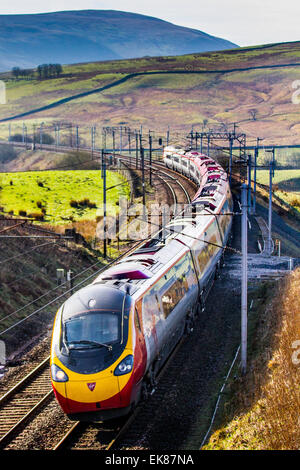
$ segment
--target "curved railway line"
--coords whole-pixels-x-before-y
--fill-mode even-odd
[[[50,355],[6,393],[0,398],[0,449],[18,448],[18,438],[24,431],[54,399],[54,395],[51,385],[49,365]],[[69,421],[59,439],[49,445],[54,450],[59,450],[64,448],[85,449],[110,449],[115,446],[126,430],[134,420],[143,403],[142,402],[128,418],[107,423],[95,424]],[[174,205],[174,213],[177,212],[179,198],[184,198],[186,203],[190,203],[191,199],[189,192],[194,191],[195,185],[183,175],[169,169],[165,172],[165,165],[152,162],[153,177],[158,179],[165,186],[169,201]],[[158,376],[158,381],[163,375],[169,363],[175,355],[182,342],[182,340],[176,347]],[[150,165],[146,163],[144,168],[150,170]],[[96,443],[95,447],[91,447],[91,442]],[[126,161],[127,157],[120,157]]]
[[[183,175],[180,174],[173,170],[164,171],[165,166],[156,162],[152,162],[151,169],[152,167],[153,177],[158,179],[162,184],[166,192],[166,201],[173,210],[173,217],[178,211],[178,205],[180,210],[180,204],[186,203],[189,204],[191,200],[189,192],[195,191],[196,185]],[[117,157],[127,163],[132,163],[132,159],[130,157],[122,156]],[[145,164],[146,171],[150,170],[150,164]],[[55,146],[47,146],[51,150],[55,151]],[[163,219],[161,214],[160,219],[160,224],[163,225]],[[151,224],[151,214],[149,214],[148,222]],[[24,144],[19,143],[21,147]]]
[[[55,450],[74,449],[79,450],[108,450],[116,448],[135,448],[139,439],[139,431],[143,432],[153,422],[153,426],[157,426],[160,432],[158,436],[162,435],[160,427],[166,418],[170,420],[169,431],[170,437],[164,449],[177,448],[178,444],[177,436],[187,431],[197,433],[197,443],[201,442],[204,434],[202,430],[189,428],[190,422],[187,417],[189,413],[194,421],[197,407],[205,414],[208,410],[201,408],[204,399],[212,394],[209,382],[215,383],[215,371],[219,371],[221,376],[225,377],[221,368],[220,351],[224,352],[228,346],[227,337],[232,341],[233,329],[230,324],[234,325],[236,321],[233,311],[237,295],[231,296],[229,300],[221,296],[223,291],[219,285],[219,290],[212,302],[215,308],[219,310],[217,316],[207,314],[201,322],[192,339],[195,351],[187,350],[187,344],[183,339],[176,347],[159,375],[160,380],[169,367],[167,383],[162,384],[161,390],[157,390],[148,402],[139,404],[133,413],[129,418],[117,420],[108,423],[94,424],[70,421],[61,423],[59,431],[56,435],[48,439],[47,448]],[[17,445],[19,436],[23,430],[33,422],[52,401],[54,406],[54,394],[51,388],[48,357],[44,361],[13,388],[0,398],[0,448],[9,449]],[[183,196],[188,204],[190,200],[189,191],[193,191],[193,183],[184,176],[170,169],[165,170],[165,166],[157,162],[152,162],[153,175],[165,186],[168,197],[176,207]],[[171,429],[173,416],[166,406],[165,417],[158,413],[155,422],[154,407],[164,400],[164,394],[168,394],[169,401],[179,402],[179,391],[173,387],[175,380],[179,379],[179,388],[186,384],[185,379],[189,378],[192,370],[194,384],[188,386],[181,395],[188,404],[184,411],[183,423],[174,420],[178,425],[178,429],[174,427],[174,436]],[[190,401],[189,388],[194,389],[199,397],[196,404]],[[146,448],[156,448],[154,443],[144,440]],[[199,372],[201,365],[197,363],[200,356],[204,366],[203,371]],[[223,318],[219,319],[220,311],[224,309]],[[224,329],[224,335],[219,334],[220,328]],[[151,169],[149,164],[145,162],[145,168]],[[228,303],[227,311],[223,303]],[[207,344],[207,337],[212,344]],[[173,448],[169,443],[172,438]],[[239,338],[234,339],[238,345]],[[142,420],[140,414],[143,409],[143,415]],[[180,378],[178,374],[178,365],[180,372]],[[171,360],[176,356],[176,361]],[[132,424],[135,429],[131,429]]]
[[[18,434],[51,399],[53,395],[50,379],[49,368],[49,356],[44,360],[33,370],[4,395],[0,399],[0,449],[4,448],[15,439]]]

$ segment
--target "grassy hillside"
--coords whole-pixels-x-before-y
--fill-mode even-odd
[[[200,129],[237,122],[239,131],[247,133],[249,143],[254,143],[257,136],[264,138],[264,144],[286,144],[299,143],[299,132],[300,128],[299,109],[300,104],[294,104],[291,99],[296,90],[292,87],[293,82],[299,79],[300,63],[300,42],[296,42],[231,50],[212,53],[112,61],[65,66],[61,78],[45,80],[15,80],[7,74],[1,75],[7,85],[7,104],[1,106],[0,113],[2,118],[6,118],[41,107],[80,93],[86,93],[124,78],[124,82],[105,90],[97,92],[11,122],[13,132],[20,131],[24,119],[30,132],[34,124],[38,126],[42,122],[50,128],[55,121],[79,123],[81,132],[89,139],[89,125],[106,126],[126,125],[137,129],[141,124],[146,128],[163,131],[169,126],[175,132],[181,130],[190,130],[192,125]],[[6,122],[0,126],[0,135],[4,137],[8,135],[8,126]]]
[[[294,207],[294,208],[300,212],[300,169],[298,170],[276,170],[273,180],[273,186],[275,194],[283,200]],[[260,183],[269,186],[269,170],[260,170],[257,174],[257,181]]]
[[[300,370],[299,366],[300,308],[299,300],[300,270],[298,269],[289,276],[286,282],[267,286],[262,286],[254,303],[254,307],[249,316],[249,358],[247,375],[241,378],[232,378],[223,396],[223,417],[219,416],[219,423],[204,450],[298,450],[300,436],[299,429],[300,397],[299,388]]]
[[[103,215],[102,199],[103,181],[99,170],[75,170],[73,171],[41,171],[14,173],[1,173],[1,180],[0,204],[6,213],[12,213],[16,216],[31,217],[51,225],[57,225],[81,221],[95,220],[97,216]],[[129,187],[125,180],[118,174],[114,172],[107,172],[107,187],[119,185],[107,192],[107,202],[110,214],[116,211],[120,196],[129,196]]]

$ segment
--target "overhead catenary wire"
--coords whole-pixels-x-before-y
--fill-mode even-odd
[[[7,262],[17,258],[21,256],[24,256],[39,248],[52,244],[56,243],[56,241],[51,241],[53,242],[42,243],[44,244],[37,245],[29,250],[26,251],[5,259],[1,261],[0,260],[0,264],[3,264]]]
[[[48,295],[52,292],[53,292],[67,285],[69,281],[65,281],[59,285],[49,290],[45,293],[23,306],[11,313],[0,319],[0,323],[10,317],[16,314],[32,305]],[[73,280],[82,275],[87,271],[91,269],[100,263],[104,262],[100,260],[97,262],[81,271],[73,276]]]
[[[25,224],[26,224],[26,221],[21,221],[23,222],[20,222],[12,226],[6,227],[4,229],[0,230],[0,233],[2,233],[16,228]],[[3,220],[5,220],[4,218]]]
[[[52,304],[72,291],[74,288],[68,290],[45,305],[36,310],[21,320],[0,333],[0,336],[13,328],[40,311]],[[78,287],[83,284],[87,280],[101,272],[109,266],[113,264],[132,250],[132,248],[123,254],[115,260],[108,264],[103,267],[95,273],[93,273],[84,280],[79,283],[76,287]],[[214,246],[224,249],[229,249],[235,252],[240,254],[239,251],[226,245],[224,246],[220,245],[193,237],[190,235],[183,234],[183,235]],[[19,312],[47,295],[50,291],[49,291],[38,298],[14,312],[5,317],[6,319],[11,316]],[[73,277],[73,279],[78,276],[84,274],[82,273],[98,264],[99,264],[100,260],[98,262],[91,266],[87,268],[82,272]],[[152,235],[147,238],[139,241],[139,242],[143,241],[144,242],[152,239]],[[52,291],[57,289],[67,283],[67,282],[53,288]],[[166,228],[168,226],[166,225],[162,227],[157,224],[156,225],[162,229]],[[177,231],[168,228],[168,230],[175,232],[179,235]],[[215,215],[213,214],[207,214],[210,215]],[[3,320],[5,319],[1,319],[0,322]],[[143,219],[139,219],[143,221]]]
[[[31,314],[10,327],[0,334],[3,334],[24,321],[28,318],[42,310],[70,292],[72,288],[54,299],[50,302],[31,313]],[[231,249],[231,247],[218,245],[211,242],[209,242],[205,240],[200,240],[196,238],[198,241],[202,241],[209,244],[216,246],[223,249]],[[26,305],[28,306],[40,299],[46,296],[50,292],[61,286],[57,286],[57,287],[49,291],[33,301],[29,304]],[[93,273],[84,280],[80,282],[77,286],[78,287],[79,286],[97,273]],[[27,306],[22,307],[16,311],[11,313],[9,316],[11,316],[17,313],[25,308]],[[109,264],[98,271],[99,272],[100,272],[111,264]],[[146,239],[147,240],[151,239],[151,236]],[[114,260],[113,263],[115,262],[120,258],[117,258],[117,260]],[[78,275],[82,275],[82,271],[81,273],[78,273]],[[2,261],[5,262],[9,260],[9,259]],[[36,250],[37,247],[32,248]],[[195,237],[190,236],[191,238],[195,238]],[[238,251],[236,250],[232,249],[236,252]],[[91,269],[91,267],[90,267],[86,269]],[[174,232],[179,233],[174,230]],[[98,261],[97,263],[94,264],[98,264]],[[93,160],[88,160],[91,161]],[[210,214],[213,215],[215,214]],[[226,214],[221,214],[224,215]]]
[[[74,286],[70,289],[69,289],[62,294],[53,299],[45,305],[40,307],[30,314],[0,333],[0,337],[1,336],[15,327],[22,323],[29,318],[43,310],[74,290]],[[79,283],[76,287],[78,287],[91,278],[95,276],[101,272],[109,266],[110,266],[116,262],[121,258],[127,254],[132,251],[133,248],[131,248],[117,258],[90,275]],[[91,268],[100,262],[99,260],[98,262],[91,266],[87,268],[82,272],[78,273],[73,279],[78,276],[83,274],[83,272]],[[53,290],[57,289],[67,283],[64,283],[59,286],[56,286]],[[18,311],[22,310],[30,304],[26,304],[28,305],[21,307]],[[16,311],[8,315],[11,316],[17,313]],[[42,295],[39,299],[40,299],[50,292]],[[31,304],[35,302],[31,302]]]
[[[160,230],[158,231],[168,230],[173,233],[176,233],[177,235],[181,235],[191,239],[211,245],[215,246],[224,250],[226,249],[238,254],[241,255],[242,253],[238,250],[227,245],[223,246],[206,240],[200,239],[189,234],[183,233],[183,231],[178,232],[178,231],[167,226],[167,224],[162,226],[158,224],[154,223],[152,224],[160,228]],[[221,215],[240,215],[240,213],[229,213],[227,214],[220,214]],[[203,215],[214,216],[219,214],[208,213],[209,214],[200,214]],[[145,222],[145,220],[141,218],[137,217],[136,216],[135,220],[139,220],[143,222]],[[173,219],[172,222],[176,222],[176,219]],[[178,217],[179,213],[176,217]]]

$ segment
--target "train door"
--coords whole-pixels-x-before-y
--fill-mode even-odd
[[[143,329],[143,333],[147,350],[147,367],[159,358],[164,345],[164,323],[157,291],[157,285],[154,285],[149,291],[145,293],[141,301],[141,305]]]
[[[186,325],[188,316],[194,311],[198,296],[198,282],[190,252],[187,252],[184,257],[173,266],[165,275],[161,284],[159,293],[161,301],[162,309],[165,320],[166,330],[168,333],[166,344],[166,354],[170,352],[178,342],[184,332]]]
[[[200,287],[203,299],[204,300],[206,299],[213,283],[215,276],[218,261],[220,258],[222,251],[222,243],[221,236],[218,225],[215,218],[206,229],[202,236],[204,240],[197,246],[196,257],[200,273],[199,280],[200,278]]]
[[[144,375],[147,359],[147,350],[144,337],[142,323],[142,316],[139,312],[141,309],[141,300],[136,308],[135,306],[133,311],[134,317],[134,325],[136,337],[135,348],[134,352],[135,362],[136,378],[136,382],[139,382]]]

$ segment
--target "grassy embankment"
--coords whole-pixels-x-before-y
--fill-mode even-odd
[[[8,216],[34,219],[34,230],[22,226],[9,231],[8,235],[40,235],[49,236],[48,232],[39,234],[39,228],[54,230],[63,233],[65,228],[75,228],[89,242],[93,241],[97,233],[98,223],[102,218],[103,213],[102,202],[102,183],[100,170],[80,170],[58,171],[41,171],[1,173],[0,205]],[[56,269],[71,270],[76,278],[74,286],[108,262],[102,259],[102,243],[95,245],[98,249],[92,249],[90,245],[82,246],[71,241],[50,239],[32,239],[26,238],[1,238],[1,250],[0,263],[1,267],[0,332],[23,319],[48,302],[67,291],[63,288],[57,290]],[[33,335],[45,330],[48,321],[52,320],[57,307],[64,301],[63,297],[25,322],[15,329],[8,331],[2,339],[6,341],[8,352],[12,352],[21,344],[31,340]],[[119,173],[107,171],[107,187],[118,185],[107,192],[107,215],[112,215],[118,211],[119,196],[128,197],[130,192],[128,182]],[[116,247],[109,245],[108,257],[119,256]],[[78,277],[78,273],[95,264],[94,269],[88,270]],[[43,297],[32,304],[39,296]]]
[[[143,75],[135,77],[113,88],[72,101],[24,119],[30,133],[34,125],[39,126],[41,122],[53,132],[53,123],[59,121],[79,123],[82,141],[90,142],[90,125],[112,126],[127,125],[133,128],[139,128],[141,124],[146,128],[163,131],[170,125],[172,130],[190,130],[191,125],[197,126],[201,129],[203,122],[210,126],[235,122],[239,123],[239,131],[245,132],[255,140],[257,136],[264,138],[264,143],[298,143],[298,138],[300,125],[298,107],[292,101],[293,92],[292,83],[299,78],[300,48],[300,42],[238,49],[213,53],[195,54],[173,57],[147,58],[72,65],[64,66],[63,75],[57,79],[41,80],[14,80],[7,74],[2,74],[1,78],[7,81],[7,104],[1,106],[1,117],[6,117],[31,110],[78,93],[87,92],[133,73],[163,72],[156,75]],[[291,64],[287,67],[229,71],[234,69],[269,66]],[[23,119],[12,123],[12,133],[21,132]],[[0,127],[0,137],[8,137],[8,125],[3,123]],[[184,75],[180,73],[165,74],[165,72],[187,71],[192,73]],[[99,147],[101,136],[97,134],[96,139]],[[66,140],[70,130],[66,130]],[[221,73],[209,73],[214,71],[221,71]]]
[[[8,173],[1,173],[1,183],[0,204],[5,212],[15,216],[28,217],[52,227],[56,230],[72,226],[77,227],[86,238],[91,240],[95,235],[96,225],[103,215],[103,181],[99,170],[83,170],[57,171],[43,171]],[[107,213],[112,216],[118,212],[118,201],[121,196],[129,197],[130,190],[127,182],[119,173],[107,171],[107,188],[117,186],[107,192]]]
[[[249,335],[248,344],[249,352],[247,373],[244,377],[236,378],[233,373],[223,396],[222,413],[219,417],[214,428],[215,430],[204,450],[298,450],[300,439],[299,417],[300,413],[300,302],[299,292],[300,288],[300,268],[288,276],[286,280],[279,283],[262,284],[256,294],[252,309],[249,313]]]
[[[296,169],[294,170],[276,170],[273,179],[273,186],[275,195],[289,204],[300,213],[300,169]],[[257,181],[260,183],[269,186],[269,170],[260,170],[257,174]]]

